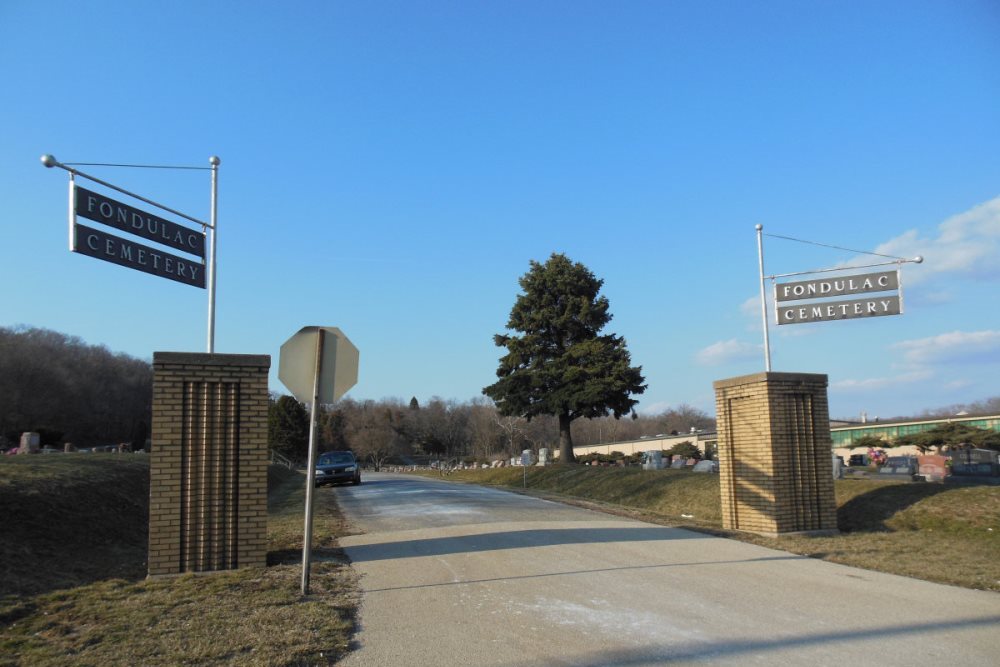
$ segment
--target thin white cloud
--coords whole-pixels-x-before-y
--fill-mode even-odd
[[[1000,362],[1000,331],[991,330],[971,332],[955,331],[925,338],[897,342],[891,345],[891,349],[900,350],[907,363],[921,365],[960,362],[991,363]]]
[[[648,405],[641,405],[637,411],[641,414],[646,415],[652,415],[659,414],[673,407],[673,404],[667,401],[658,401]]]
[[[906,270],[906,283],[911,284],[925,280],[934,274],[949,273],[985,280],[1000,279],[1000,264],[997,260],[1000,255],[1000,196],[952,217],[939,224],[937,237],[921,237],[918,231],[910,230],[877,247],[875,252],[909,258],[919,255],[924,258],[923,265]]]
[[[958,380],[954,380],[947,383],[944,386],[945,389],[951,391],[960,390],[974,385],[974,383],[969,380],[965,379],[960,379]]]
[[[733,339],[716,342],[698,351],[695,356],[696,362],[702,365],[714,366],[737,361],[743,361],[758,357],[762,352],[762,346],[744,342]]]
[[[926,369],[902,374],[897,376],[860,379],[847,379],[830,382],[830,389],[844,392],[863,392],[880,390],[930,379],[934,374]]]
[[[740,311],[744,316],[757,318],[756,319],[758,326],[758,330],[762,327],[760,326],[761,318],[761,300],[759,295],[754,296],[749,298],[740,305]],[[771,305],[771,301],[769,298],[768,301],[769,306]]]
[[[784,338],[807,336],[817,333],[817,327],[805,326],[780,326],[775,323],[773,292],[768,291],[767,296],[767,309],[769,324],[769,331]],[[762,335],[763,325],[760,306],[761,302],[759,295],[746,299],[740,306],[740,312],[748,320],[747,330]]]

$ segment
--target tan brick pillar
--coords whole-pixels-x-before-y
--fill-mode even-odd
[[[795,532],[831,533],[837,530],[831,459],[832,442],[830,433],[826,375],[769,372],[715,381],[722,514],[724,528],[772,535]]]
[[[155,352],[153,364],[152,449],[150,459],[150,510],[148,571],[151,576],[262,566],[266,563],[267,420],[270,356]]]

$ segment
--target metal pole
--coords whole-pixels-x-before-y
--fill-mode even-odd
[[[763,328],[765,361],[765,368],[766,372],[771,372],[771,362],[769,340],[769,327],[766,304],[766,297],[763,256],[762,237],[762,231],[763,227],[760,223],[756,225],[759,265],[760,287],[761,307]]]
[[[216,156],[211,156],[209,160],[212,172],[211,179],[211,195],[210,226],[211,230],[209,258],[210,267],[208,273],[208,318],[207,351],[210,354],[214,353],[215,343],[215,316],[216,294],[216,261],[217,211],[218,167],[222,160]]]
[[[68,235],[69,251],[75,251],[75,224],[76,220],[75,207],[75,175],[71,170],[69,180],[69,195],[68,218]]]
[[[305,597],[309,592],[313,514],[313,500],[315,485],[315,461],[318,430],[317,425],[319,396],[325,331],[320,328],[317,333],[316,358],[310,417],[309,445],[307,469],[302,567],[301,586],[301,594]]]
[[[896,271],[897,275],[897,287],[899,299],[899,306],[900,314],[904,313],[903,287],[901,270],[901,266],[902,262],[898,262]]]

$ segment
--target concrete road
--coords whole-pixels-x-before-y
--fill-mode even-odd
[[[502,666],[569,665],[584,667],[632,667],[673,664],[848,665],[1000,665],[1000,596],[851,568],[684,530],[657,526],[499,491],[402,475],[368,474],[362,487],[340,487],[334,491],[351,522],[366,533],[340,540],[360,575],[363,592],[358,649],[342,663],[350,667]]]

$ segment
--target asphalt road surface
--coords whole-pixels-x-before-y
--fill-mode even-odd
[[[350,667],[539,666],[622,667],[685,664],[833,665],[855,667],[862,665],[1000,665],[1000,596],[847,567],[681,529],[653,525],[501,491],[404,475],[368,474],[361,486],[334,489],[348,518],[365,533],[340,540],[361,577],[363,593],[357,649],[341,663]]]

